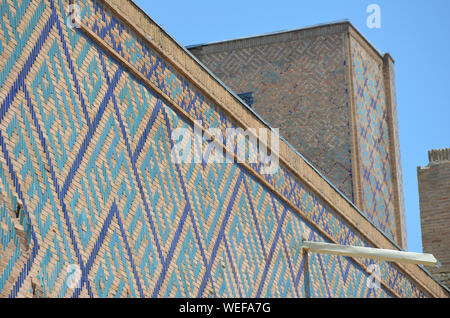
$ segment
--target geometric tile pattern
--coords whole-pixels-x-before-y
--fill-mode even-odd
[[[173,129],[181,127],[193,129],[192,125],[144,84],[134,77],[79,30],[72,31],[65,24],[67,3],[61,0],[49,0],[33,3],[24,0],[20,5],[17,1],[3,1],[1,14],[5,17],[0,33],[0,40],[4,48],[2,54],[13,52],[17,44],[7,44],[7,32],[12,33],[11,23],[18,23],[19,34],[33,24],[33,35],[27,38],[27,50],[20,50],[16,66],[6,75],[0,94],[0,192],[4,199],[0,208],[0,296],[13,297],[39,295],[45,297],[243,297],[256,296],[279,297],[393,297],[387,288],[367,289],[366,282],[369,273],[348,257],[310,255],[308,261],[299,251],[300,238],[305,234],[312,240],[327,241],[317,230],[323,230],[341,244],[370,245],[328,206],[283,167],[278,173],[265,179],[313,221],[307,221],[293,211],[239,164],[176,164],[169,159]],[[80,1],[84,17],[91,15],[90,24],[118,52],[129,50],[130,63],[143,63],[140,68],[152,82],[172,93],[173,103],[187,110],[189,115],[202,121],[205,127],[230,127],[234,124],[185,79],[178,75],[152,50],[134,36],[96,1]],[[394,265],[382,263],[382,281],[397,294],[406,297],[424,297],[428,296]],[[82,272],[80,285],[72,289],[67,268],[70,264],[77,264]],[[19,221],[13,213],[20,201],[22,207]],[[18,221],[25,230],[22,236],[15,228]],[[21,21],[13,16],[36,17]],[[366,267],[370,260],[361,260]]]
[[[389,237],[394,240],[396,236],[395,227],[394,194],[389,147],[389,137],[386,100],[382,68],[352,36],[351,38],[351,50],[353,65],[354,90],[356,110],[356,123],[361,170],[362,198],[363,210],[369,219]]]
[[[344,50],[339,48],[344,47],[345,39],[341,33],[319,36],[304,36],[295,40],[267,40],[260,44],[236,45],[230,41],[230,46],[223,49],[218,48],[209,53],[209,46],[190,49],[197,58],[235,92],[252,92],[254,101],[251,106],[271,127],[280,127],[280,134],[349,198],[353,202],[353,190],[349,117],[349,87],[346,75],[347,62]]]

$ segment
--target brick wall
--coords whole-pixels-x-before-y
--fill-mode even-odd
[[[252,109],[273,127],[279,127],[281,135],[342,192],[359,207],[372,222],[387,235],[395,240],[403,247],[407,246],[398,132],[397,111],[393,60],[387,55],[383,58],[349,23],[343,22],[268,35],[190,47],[190,51],[233,90],[238,93],[252,92],[254,99]]]
[[[194,119],[202,123],[201,129],[266,126],[218,82],[169,36],[129,1],[75,1],[81,8],[82,23],[79,29],[70,29],[66,22],[67,1],[44,0],[36,2],[5,1],[1,12],[6,21],[0,33],[2,61],[14,61],[12,69],[5,76],[0,88],[0,191],[8,202],[20,202],[23,219],[27,220],[27,249],[14,247],[22,243],[15,239],[10,213],[1,219],[2,231],[16,244],[0,255],[2,260],[12,259],[15,249],[22,260],[0,269],[0,296],[71,297],[156,297],[174,296],[197,297],[243,297],[256,296],[279,297],[446,297],[448,293],[418,266],[380,262],[381,279],[380,289],[369,289],[366,283],[373,260],[311,254],[307,259],[299,247],[302,238],[343,244],[396,249],[393,244],[283,141],[280,146],[280,168],[274,175],[262,175],[260,163],[176,164],[170,157],[173,131],[178,128],[187,128],[186,135],[192,135]],[[74,283],[72,266],[77,266],[82,274],[79,284]],[[12,38],[13,30],[20,32]],[[217,147],[225,147],[217,140]]]
[[[216,45],[191,48],[190,51],[197,57],[235,92],[240,93],[252,92],[254,97],[253,109],[272,126],[280,129],[280,134],[284,137],[350,199],[353,200],[353,189],[351,151],[351,138],[349,122],[349,80],[346,71],[346,54],[345,50],[346,36],[345,32],[346,26],[338,25],[325,27],[295,35],[281,35],[234,41]]]
[[[395,238],[398,242],[402,242],[403,235],[397,235],[402,229],[397,229],[396,211],[397,205],[394,199],[397,190],[393,184],[393,176],[391,166],[391,141],[389,133],[388,110],[385,85],[383,75],[383,60],[366,47],[360,39],[350,36],[350,47],[352,59],[353,97],[354,95],[357,151],[360,175],[361,208],[377,226],[390,237]]]
[[[420,209],[422,236],[423,251],[427,253],[432,253],[440,262],[442,266],[439,268],[430,268],[431,272],[446,285],[450,287],[450,149],[442,149],[429,151],[429,164],[424,167],[418,167],[418,180],[420,203]]]

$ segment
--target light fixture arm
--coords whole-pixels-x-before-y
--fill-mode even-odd
[[[354,257],[371,258],[401,263],[419,264],[431,266],[441,266],[437,260],[432,254],[424,253],[407,252],[395,250],[375,248],[355,246],[348,246],[329,243],[321,242],[317,242],[303,241],[301,247],[306,250],[317,253],[330,254],[344,256]]]

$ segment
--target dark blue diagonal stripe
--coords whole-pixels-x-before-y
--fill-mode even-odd
[[[225,227],[230,216],[232,208],[243,178],[243,172],[241,171],[236,182],[236,184],[229,202],[224,219],[221,226],[216,242],[213,249],[211,258],[207,267],[205,275],[200,286],[199,293],[197,297],[201,296],[205,287],[210,274],[213,262],[214,262],[217,251],[225,231]]]
[[[191,206],[188,194],[185,185],[179,164],[175,163],[176,168],[180,181],[185,199],[189,208],[189,212],[193,226],[198,245],[202,256],[203,261],[205,266],[208,264],[200,238],[197,228],[194,216],[193,215]],[[162,110],[168,131],[169,142],[173,150],[174,144],[172,138],[172,132],[169,121],[167,113],[164,109]],[[211,284],[214,296],[215,296],[215,290],[213,281],[211,278]]]
[[[188,212],[189,208],[187,204],[186,204],[175,234],[174,238],[170,247],[166,260],[163,265],[162,271],[159,277],[152,295],[153,298],[157,297],[164,279],[167,273],[175,248],[182,231],[184,223],[186,219]]]
[[[61,26],[59,20],[56,20],[56,24],[58,29],[61,40],[65,54],[69,67],[75,86],[77,95],[81,103],[81,104],[85,117],[88,127],[91,124],[87,109],[81,91],[76,75],[70,55]],[[56,11],[55,7],[54,6],[53,0],[50,0],[51,4],[53,10]],[[76,31],[82,33],[81,29],[77,28]],[[88,42],[90,42],[89,38],[85,37]]]
[[[47,146],[35,112],[34,107],[31,101],[26,85],[24,83],[24,89],[23,89],[28,108],[31,114],[33,122],[36,128],[39,138],[42,147],[43,147],[52,181],[60,203],[66,223],[71,239],[76,255],[82,271],[84,271],[84,265],[74,236],[69,217],[67,213],[66,207],[60,192],[60,188],[54,171],[53,166]],[[87,289],[90,291],[90,288]]]
[[[37,41],[25,63],[16,80],[13,84],[9,92],[0,107],[0,124],[9,108],[17,93],[24,83],[24,81],[42,47],[46,40],[49,34],[52,27],[57,19],[57,17],[53,12],[49,19],[46,23]]]
[[[92,123],[89,127],[89,130],[84,140],[77,156],[71,168],[68,176],[63,186],[61,193],[62,198],[64,198],[73,179],[80,165],[86,150],[94,134],[99,122],[103,115],[110,98],[111,98],[114,89],[122,73],[120,68],[116,73],[112,81],[109,86],[98,111]]]
[[[114,201],[109,212],[100,232],[100,235],[94,245],[94,247],[82,272],[81,286],[74,291],[73,298],[79,297],[82,289],[85,283],[89,285],[88,275],[93,264],[93,262],[105,238],[113,217],[117,209],[116,202]],[[88,293],[92,296],[93,296],[91,292]]]
[[[162,109],[162,101],[158,98],[157,102],[154,109],[141,137],[140,137],[134,153],[131,158],[132,162],[132,164],[135,164],[138,157],[146,141],[152,127],[160,110]]]

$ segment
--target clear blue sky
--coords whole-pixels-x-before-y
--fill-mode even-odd
[[[417,182],[417,166],[423,166],[428,163],[427,150],[450,147],[450,0],[440,0],[417,1],[411,0],[313,0],[309,1],[297,0],[225,0],[220,1],[192,0],[152,1],[136,0],[134,1],[182,45],[199,44],[303,27],[316,24],[348,19],[370,40],[381,53],[390,52],[396,62],[395,66],[404,187],[409,251],[422,251],[418,189]],[[369,4],[378,4],[381,9],[381,29],[369,29],[366,24],[367,16],[366,9]]]

